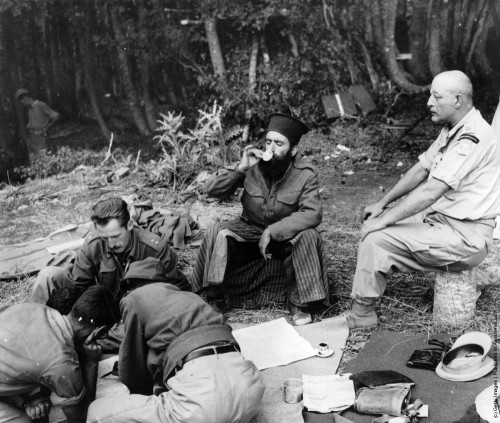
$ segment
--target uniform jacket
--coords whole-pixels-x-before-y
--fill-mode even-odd
[[[119,293],[121,281],[128,262],[138,261],[149,257],[158,258],[163,264],[165,268],[165,281],[175,285],[184,290],[190,290],[190,286],[185,276],[177,268],[177,256],[169,247],[165,240],[150,232],[139,228],[133,228],[131,232],[131,241],[130,249],[120,257],[108,248],[105,241],[95,234],[89,236],[82,247],[78,252],[74,265],[67,268],[65,274],[65,278],[69,283],[85,289],[96,283],[101,284],[116,295]]]
[[[234,193],[237,188],[243,187],[244,191],[241,200],[243,208],[242,213],[242,218],[260,227],[269,228],[273,240],[284,241],[294,238],[298,233],[306,229],[318,227],[322,219],[322,208],[317,174],[313,165],[309,162],[300,160],[292,162],[282,179],[274,183],[270,189],[267,186],[260,168],[256,165],[244,172],[239,170],[235,167],[222,169],[208,179],[205,186],[206,193],[215,197],[224,198]]]
[[[223,324],[223,316],[212,308],[196,294],[188,292],[183,292],[170,284],[154,283],[133,290],[119,302],[124,324],[124,338],[120,346],[119,359],[119,368],[120,380],[129,388],[130,392],[146,395],[151,395],[154,384],[162,387],[168,374],[164,374],[164,367],[167,363],[166,354],[169,347],[178,337],[195,328],[207,329],[208,334],[213,324],[217,327]],[[183,352],[188,353],[201,345],[206,345],[219,340],[217,336],[202,336],[203,343],[199,345],[192,345],[192,339],[184,341],[190,348]]]

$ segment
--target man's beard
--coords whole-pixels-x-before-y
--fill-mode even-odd
[[[279,180],[283,177],[287,170],[290,164],[294,159],[294,157],[289,150],[284,158],[278,159],[275,157],[268,161],[260,160],[258,165],[262,172],[264,177],[274,181]]]

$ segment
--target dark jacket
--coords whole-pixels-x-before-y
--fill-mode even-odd
[[[237,188],[243,187],[244,191],[241,200],[243,208],[242,217],[251,223],[270,230],[272,239],[278,241],[285,241],[293,238],[300,232],[306,229],[318,227],[322,219],[322,208],[317,174],[313,165],[306,161],[299,160],[292,163],[281,180],[274,183],[270,190],[267,186],[263,174],[258,166],[253,166],[245,172],[239,170],[235,167],[222,169],[208,179],[205,186],[205,192],[215,197],[224,198],[234,193]]]
[[[169,247],[165,240],[150,232],[139,228],[133,228],[131,232],[131,245],[129,251],[119,257],[108,248],[106,242],[95,234],[89,236],[82,247],[78,252],[74,265],[67,267],[65,277],[67,283],[86,289],[96,283],[100,284],[118,296],[121,282],[127,263],[142,260],[149,257],[157,258],[163,263],[165,270],[165,281],[175,285],[184,290],[190,290],[190,285],[184,274],[177,269],[177,256]]]
[[[219,332],[212,334],[211,327],[219,328],[223,323],[223,316],[211,307],[196,294],[188,292],[182,292],[170,284],[158,283],[153,283],[134,290],[120,301],[120,308],[124,324],[124,338],[120,346],[119,359],[119,371],[120,379],[129,389],[132,394],[136,393],[146,395],[152,394],[154,384],[161,386],[165,383],[168,376],[164,371],[166,364],[169,373],[176,364],[166,359],[167,350],[171,344],[184,334],[196,328],[203,328],[196,338],[189,336],[176,344],[182,346],[181,350],[175,349],[173,357],[181,358],[199,346],[221,340]],[[229,339],[234,340],[229,330]]]

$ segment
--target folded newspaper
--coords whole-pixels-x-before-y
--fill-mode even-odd
[[[353,381],[349,379],[350,374],[341,375],[314,376],[306,375],[302,375],[303,383],[303,405],[310,411],[314,411],[322,413],[335,412],[341,411],[349,407],[354,404],[355,397],[355,393]]]

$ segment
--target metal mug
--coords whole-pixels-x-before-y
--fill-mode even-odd
[[[282,388],[284,395],[284,401],[291,404],[298,403],[302,400],[303,388],[303,384],[301,379],[295,378],[287,378],[284,382]]]

